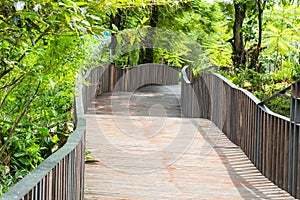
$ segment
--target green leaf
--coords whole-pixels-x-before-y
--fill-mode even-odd
[[[15,157],[17,158],[22,157],[26,155],[26,152],[17,152],[19,153],[15,153],[14,156]]]
[[[117,33],[116,38],[118,43],[121,43],[122,39],[122,36],[118,34]]]
[[[89,5],[88,4],[88,2],[75,2],[76,5],[80,7],[81,6]]]
[[[112,24],[112,30],[116,32],[118,32],[118,27],[114,24]]]
[[[146,23],[147,22],[149,18],[148,19],[145,15],[142,20],[142,24]]]
[[[59,142],[60,140],[58,136],[56,135],[53,136],[51,141],[55,144]]]
[[[49,80],[49,83],[52,89],[56,88],[55,87],[55,84],[51,78],[47,79]]]
[[[99,162],[99,160],[94,158],[93,156],[89,155],[91,152],[92,151],[86,150],[85,155],[85,161],[86,163]]]
[[[131,36],[133,37],[130,37],[130,44],[133,45],[135,41],[135,37]]]
[[[31,166],[31,161],[27,158],[22,158],[24,157],[20,158],[19,157],[19,161],[26,166]]]
[[[88,27],[90,27],[91,26],[89,22],[85,20],[83,20],[80,22]]]
[[[92,18],[92,19],[97,21],[101,21],[101,18],[97,16],[93,15],[86,15],[91,18]]]
[[[48,135],[50,134],[48,128],[41,127],[37,129],[38,133],[42,135],[44,137],[50,136]]]
[[[100,161],[92,156],[89,155],[85,157],[85,162],[87,163],[91,163],[98,162]]]

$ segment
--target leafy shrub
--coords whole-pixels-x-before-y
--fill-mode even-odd
[[[281,71],[274,72],[266,71],[263,73],[259,73],[251,69],[244,70],[239,72],[237,76],[234,73],[220,72],[232,82],[242,88],[246,89],[254,94],[258,99],[263,100],[269,97],[283,89],[287,87],[294,81],[294,77],[292,77],[292,70],[289,66],[285,66]],[[270,110],[276,113],[289,117],[290,111],[290,99],[287,97],[279,96],[266,104]]]

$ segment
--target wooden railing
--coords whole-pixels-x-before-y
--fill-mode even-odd
[[[158,85],[173,85],[179,83],[179,73],[180,71],[178,67],[171,67],[167,65],[156,64],[152,64],[143,64],[133,67],[121,69],[116,67],[112,64],[108,65],[94,68],[89,70],[85,79],[88,83],[89,90],[84,90],[82,95],[84,96],[83,101],[84,108],[84,112],[86,112],[88,108],[93,107],[92,103],[95,101],[95,96],[108,92],[114,92],[121,91],[130,92],[134,91],[139,88],[144,86],[153,84]]]
[[[87,109],[93,107],[92,103],[95,101],[95,96],[108,92],[114,92],[121,91],[130,92],[134,91],[139,88],[149,84],[162,85],[171,85],[179,83],[179,67],[171,67],[167,65],[153,64],[144,64],[133,67],[121,69],[116,67],[112,64],[107,65],[90,69],[84,79],[87,83],[89,89],[85,89],[82,91],[84,110],[86,114]]]
[[[84,78],[85,82],[87,83],[83,86],[82,93],[82,98],[84,113],[86,113],[87,109],[91,107],[93,102],[95,101],[95,97],[101,93],[104,93],[109,91],[109,72],[108,68],[104,66],[99,66],[101,67],[96,67],[92,69],[89,69]]]
[[[83,199],[84,193],[84,171],[85,149],[85,118],[84,114],[94,101],[96,96],[100,93],[112,91],[133,91],[144,85],[151,84],[169,85],[170,84],[178,84],[179,78],[178,68],[171,68],[165,65],[149,64],[145,64],[136,67],[124,69],[115,68],[114,66],[98,67],[88,70],[83,79],[83,85],[80,76],[76,85],[75,111],[74,114],[76,129],[68,139],[65,145],[45,160],[34,170],[7,192],[0,197],[0,200],[11,200],[15,199],[30,200],[39,200],[66,199],[70,200]]]
[[[133,67],[121,69],[116,67],[112,64],[103,66],[90,69],[84,79],[88,82],[89,89],[83,91],[83,97],[84,112],[86,112],[87,108],[92,107],[92,103],[94,102],[95,96],[99,95],[103,93],[117,91],[124,91],[128,92],[133,91],[141,87],[149,84],[164,85],[171,85],[179,83],[179,67],[171,67],[167,65],[153,64],[144,64]]]
[[[85,152],[85,132],[86,128],[84,112],[95,96],[95,85],[98,85],[97,73],[103,69],[101,68],[96,68],[89,71],[85,77],[85,81],[90,83],[84,86],[79,76],[75,89],[77,94],[75,98],[75,103],[74,116],[76,129],[70,136],[66,144],[57,151],[42,162],[39,166],[20,181],[7,192],[0,197],[1,200],[20,200],[18,199],[27,200],[55,200],[59,199],[74,200],[78,199],[82,200],[84,195],[84,174]]]
[[[141,87],[149,84],[166,85],[171,85],[179,83],[179,67],[171,67],[167,65],[157,64],[152,64],[142,64],[135,67],[127,68],[123,69],[114,67],[114,64],[109,65],[109,69],[110,91],[125,91],[130,92],[135,90]]]
[[[287,191],[296,198],[300,198],[300,166],[298,156],[300,156],[299,149],[299,135],[300,127],[299,125],[300,119],[299,83],[297,84],[299,88],[293,92],[294,96],[292,102],[292,107],[294,118],[290,119],[272,112],[268,108],[261,104],[259,100],[249,92],[236,86],[220,75],[203,73],[199,77],[194,78],[191,68],[184,68],[183,73],[181,100],[181,106],[185,117],[200,117],[209,119],[217,125],[226,135],[231,141],[238,145],[255,165],[261,173],[278,186]],[[296,88],[295,84],[292,88]]]

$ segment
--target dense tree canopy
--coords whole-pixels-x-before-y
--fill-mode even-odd
[[[118,67],[126,67],[149,62],[163,63],[180,66],[187,65],[193,66],[196,74],[203,66],[214,65],[222,67],[223,73],[233,82],[252,91],[260,98],[265,98],[294,80],[300,77],[299,53],[300,27],[300,0],[240,0],[207,2],[203,0],[154,0],[102,0],[98,1],[88,0],[77,1],[73,0],[27,0],[19,1],[1,0],[0,5],[0,167],[0,194],[5,191],[64,143],[73,129],[72,116],[75,74],[96,63],[91,63],[89,59],[99,62],[101,56],[106,58],[106,62],[115,62]],[[109,45],[99,51],[95,51],[97,39],[105,32],[110,32],[113,37]]]

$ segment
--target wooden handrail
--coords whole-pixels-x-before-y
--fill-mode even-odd
[[[188,78],[187,74],[186,69],[190,67],[188,66],[184,66],[182,69],[182,77],[185,82],[185,83],[190,84],[192,83]]]
[[[181,105],[183,113],[185,117],[201,117],[209,119],[218,126],[231,141],[239,146],[255,165],[259,171],[274,183],[283,189],[287,191],[296,198],[300,198],[300,191],[296,189],[299,187],[298,174],[300,175],[300,169],[298,166],[298,157],[300,125],[296,123],[300,118],[297,110],[300,106],[299,98],[293,98],[294,116],[293,120],[270,111],[264,104],[251,93],[244,89],[238,87],[222,76],[214,73],[202,73],[199,77],[193,78],[193,81],[186,82],[183,76],[181,96]],[[187,66],[182,70],[188,70]],[[183,71],[182,74],[188,74]]]
[[[78,95],[74,97],[75,103],[74,116],[76,129],[69,137],[64,146],[59,149],[42,162],[38,167],[31,172],[0,197],[0,200],[39,199],[37,200],[50,199],[83,199],[84,191],[84,170],[85,148],[85,136],[86,124],[84,112],[83,92],[86,88],[82,84],[82,76],[78,74],[75,91]],[[91,69],[85,76],[89,77],[92,71]]]
[[[78,75],[75,91],[78,95],[74,98],[75,102],[74,117],[76,130],[70,136],[66,144],[42,162],[36,169],[31,172],[7,192],[0,197],[0,200],[29,199],[43,200],[46,199],[69,199],[82,200],[84,193],[84,180],[85,142],[85,134],[86,126],[84,113],[91,107],[98,92],[104,93],[109,91],[110,86],[109,79],[109,71],[107,66],[100,66],[92,69],[88,69],[84,76],[82,82],[82,76]],[[170,68],[166,65],[152,64],[145,64],[126,69],[117,69],[114,71],[117,82],[123,75],[126,79],[120,83],[118,90],[129,91],[134,90],[146,83],[155,83],[164,85],[171,84],[178,84],[179,76],[177,69]],[[153,70],[152,77],[148,77],[151,70]],[[149,70],[142,73],[144,69]],[[167,79],[162,79],[165,75]],[[88,83],[86,86],[82,83]]]
[[[295,85],[300,82],[300,79],[296,81],[287,87],[274,94],[260,102],[259,105],[263,105],[274,99],[279,96],[282,95],[290,98],[292,96],[288,94],[285,93],[289,90],[291,90],[293,85]]]

